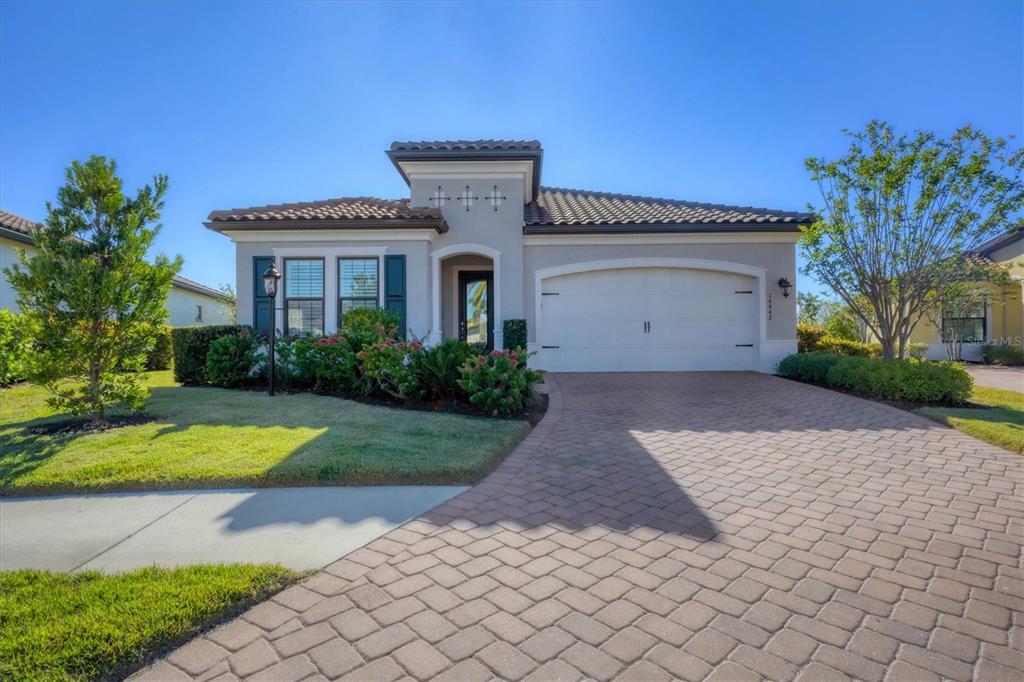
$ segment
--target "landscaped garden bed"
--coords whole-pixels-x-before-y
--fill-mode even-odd
[[[777,373],[783,377],[814,384],[880,402],[933,419],[993,444],[1024,454],[1024,393],[976,386],[962,364],[950,362],[932,362],[913,360],[886,360],[864,357],[854,357],[818,352],[792,354],[781,361]]]
[[[291,393],[270,397],[264,392],[180,386],[167,371],[149,373],[147,383],[152,392],[143,411],[151,420],[102,430],[45,433],[47,425],[67,423],[68,418],[47,407],[45,390],[25,383],[0,390],[0,495],[190,488],[309,485],[406,484],[467,484],[483,478],[530,430],[526,421],[403,409],[308,393]]]
[[[28,570],[0,572],[0,680],[63,680],[76,681],[120,679],[163,652],[188,640],[203,628],[224,620],[292,583],[300,576],[277,565],[221,565],[175,568],[147,568],[117,575],[84,572],[67,574]]]

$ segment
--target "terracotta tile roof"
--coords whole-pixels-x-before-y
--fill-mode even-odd
[[[0,210],[0,227],[28,236],[29,236],[32,227],[39,224],[35,222],[5,211]]]
[[[541,143],[537,140],[500,140],[488,139],[486,140],[458,140],[436,141],[396,141],[391,144],[390,151],[395,152],[412,151],[541,151]]]
[[[799,225],[813,222],[813,214],[761,208],[730,206],[609,193],[557,188],[542,187],[538,199],[525,206],[524,219],[527,233],[537,234],[582,231],[635,231],[620,226],[675,226],[692,228],[733,229],[752,229],[798,231]]]
[[[256,207],[214,211],[209,214],[207,226],[211,228],[257,226],[267,223],[289,223],[285,227],[310,228],[333,228],[337,229],[375,227],[432,227],[442,233],[448,228],[439,209],[412,207],[409,199],[390,200],[368,197],[352,197],[319,201],[279,204]]]

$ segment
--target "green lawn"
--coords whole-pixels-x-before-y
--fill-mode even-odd
[[[45,404],[46,393],[37,387],[22,385],[0,391],[0,495],[116,490],[318,484],[358,484],[471,483],[487,472],[529,430],[526,422],[398,409],[304,393],[271,397],[257,392],[185,387],[175,384],[170,372],[155,372],[148,375],[152,393],[145,410],[156,420],[97,432],[54,434],[32,432],[32,428],[60,419]]]
[[[105,575],[94,572],[65,574],[26,570],[0,573],[0,680],[91,680],[120,678],[163,648],[181,642],[205,625],[217,621],[272,594],[297,578],[294,573],[275,565],[211,565],[172,569],[148,568],[118,575]]]
[[[991,409],[932,407],[925,407],[918,410],[920,414],[947,424],[964,432],[993,444],[1024,454],[1024,394],[1016,392],[979,386],[975,386],[971,398],[971,402],[991,406]]]

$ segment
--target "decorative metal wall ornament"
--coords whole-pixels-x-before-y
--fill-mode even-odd
[[[500,193],[496,185],[494,185],[492,190],[488,194],[486,198],[492,206],[495,212],[497,212],[503,200],[507,200],[507,198]]]
[[[439,185],[435,191],[431,195],[430,200],[432,203],[434,208],[443,208],[445,202],[450,200],[450,197],[446,196],[442,186]]]
[[[475,196],[472,194],[468,185],[466,185],[465,190],[459,195],[458,199],[465,207],[466,211],[468,212],[474,200],[479,200],[479,197]]]

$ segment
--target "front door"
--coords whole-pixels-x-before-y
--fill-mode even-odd
[[[473,344],[480,344],[489,349],[493,349],[493,303],[492,299],[493,275],[489,272],[474,272],[464,271],[459,273],[458,281],[459,299],[459,338]]]

